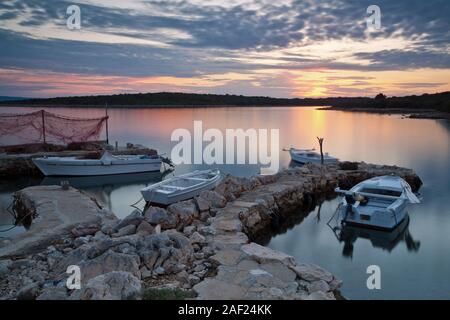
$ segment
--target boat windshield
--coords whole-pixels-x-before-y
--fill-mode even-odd
[[[381,195],[392,196],[397,197],[401,196],[402,192],[397,191],[393,190],[382,189],[372,188],[364,188],[360,190],[360,192],[365,193],[369,193]]]

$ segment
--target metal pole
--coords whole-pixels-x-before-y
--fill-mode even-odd
[[[107,101],[105,106],[106,118],[106,141],[109,146],[109,126],[108,122],[109,118],[108,111],[108,104]]]
[[[317,137],[317,138],[319,142],[320,148],[321,163],[323,166],[324,162],[323,148],[323,144],[324,138],[321,138]]]
[[[46,143],[46,138],[45,121],[45,111],[43,110],[41,110],[42,122],[43,137],[43,141],[45,145]]]

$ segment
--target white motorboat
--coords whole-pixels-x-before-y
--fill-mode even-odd
[[[315,149],[302,149],[290,148],[289,150],[291,158],[293,161],[304,164],[309,163],[316,163],[320,164],[321,162],[321,155],[318,153],[313,150]],[[324,155],[324,162],[325,164],[338,162],[338,159],[330,156],[328,155],[330,154],[326,153]]]
[[[93,176],[148,172],[160,171],[162,160],[161,156],[135,155],[113,155],[106,151],[100,159],[82,159],[75,157],[50,157],[36,158],[32,159],[33,162],[45,176]]]
[[[217,186],[222,179],[222,175],[219,170],[206,170],[200,171],[196,171],[167,179],[152,185],[141,190],[143,197],[147,202],[156,204],[167,205],[192,198],[199,195],[204,190],[210,190]]]
[[[378,229],[391,230],[400,224],[407,216],[407,206],[410,204],[420,203],[420,201],[412,191],[410,185],[404,180],[397,176],[380,176],[363,181],[352,188],[348,191],[337,188],[335,191],[340,194],[345,195],[338,209],[338,220],[345,225],[354,225]]]

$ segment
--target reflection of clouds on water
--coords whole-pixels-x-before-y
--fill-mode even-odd
[[[450,291],[450,282],[441,280],[447,276],[450,265],[450,257],[447,253],[450,240],[450,211],[448,203],[450,192],[450,122],[415,119],[405,119],[395,116],[335,111],[319,111],[314,108],[257,107],[253,108],[197,108],[175,109],[110,109],[110,141],[123,145],[127,142],[146,145],[170,156],[171,147],[170,136],[175,128],[192,128],[194,120],[202,120],[205,129],[216,128],[220,130],[242,128],[255,128],[280,129],[280,147],[318,148],[316,136],[325,137],[324,151],[344,160],[404,166],[414,169],[425,183],[420,190],[422,203],[409,209],[410,223],[397,244],[388,250],[376,241],[360,236],[353,242],[353,260],[342,257],[343,243],[337,240],[326,224],[339,203],[339,199],[324,201],[319,212],[317,207],[306,217],[302,215],[293,215],[289,224],[279,226],[276,237],[267,240],[268,246],[294,256],[301,262],[315,263],[331,271],[344,281],[343,294],[350,298],[370,299],[375,298],[437,298],[447,296]],[[122,218],[134,209],[129,206],[141,197],[139,189],[149,183],[151,179],[139,181],[134,182],[105,182],[98,186],[85,186],[87,192],[99,198]],[[368,292],[365,283],[367,265],[376,264],[389,272],[383,274],[383,282],[396,285],[384,287],[379,293]],[[224,172],[242,176],[249,176],[259,173],[259,166],[231,165],[216,166]],[[104,109],[94,109],[58,108],[51,111],[64,115],[98,117],[104,114]],[[210,166],[182,165],[176,167],[175,174],[180,174]],[[0,187],[0,194],[11,193],[28,185],[14,182],[8,185],[9,191]],[[290,161],[289,153],[280,151],[280,165],[287,169]],[[14,108],[9,111],[29,112],[27,108]]]

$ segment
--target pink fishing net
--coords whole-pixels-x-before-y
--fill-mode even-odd
[[[63,116],[42,110],[36,112],[25,114],[0,114],[0,146],[38,143],[67,144],[77,142],[98,141],[107,117],[86,119]]]

